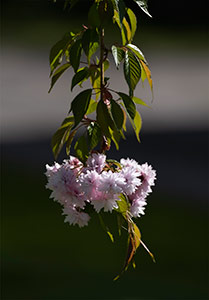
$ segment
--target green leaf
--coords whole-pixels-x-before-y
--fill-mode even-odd
[[[100,100],[97,105],[97,110],[96,115],[97,121],[102,131],[107,137],[111,138],[111,136],[108,124],[109,114],[106,104],[102,101]]]
[[[117,92],[117,93],[121,98],[122,99],[126,109],[128,113],[132,120],[134,120],[136,113],[136,107],[133,101],[129,95],[128,97],[128,95],[121,92]]]
[[[117,201],[118,208],[116,209],[115,209],[118,213],[122,214],[125,218],[126,220],[126,214],[129,209],[128,199],[127,198],[124,194],[120,194],[119,198],[121,199]]]
[[[136,86],[140,79],[141,75],[141,68],[140,64],[138,60],[135,56],[131,51],[127,51],[125,52],[124,67],[124,73],[125,79],[129,87],[129,92],[130,96],[133,96],[133,92]]]
[[[81,55],[82,51],[82,46],[81,39],[78,39],[71,47],[69,53],[70,58],[70,62],[75,72],[77,72],[78,68],[79,68]]]
[[[110,231],[109,229],[105,224],[103,219],[100,212],[99,214],[98,214],[98,215],[100,222],[101,225],[103,229],[108,235],[112,242],[114,243],[114,239],[113,235]]]
[[[78,94],[74,99],[71,104],[71,108],[70,111],[72,111],[74,116],[75,121],[74,122],[74,128],[78,125],[83,118],[86,112],[87,112],[91,97],[92,91],[92,89],[87,89]]]
[[[117,128],[115,127],[113,128],[109,128],[110,134],[111,134],[111,138],[115,145],[117,151],[118,149],[119,151],[119,142],[121,138],[121,132],[117,130]]]
[[[59,78],[65,71],[66,70],[71,66],[69,63],[67,63],[63,65],[58,68],[54,73],[51,80],[51,85],[49,90],[48,92],[49,94],[52,89],[54,85]]]
[[[128,7],[127,12],[130,22],[131,28],[131,38],[132,40],[134,36],[137,28],[137,20],[135,15],[133,11],[129,8]]]
[[[101,130],[99,126],[96,122],[91,122],[91,123],[87,129],[88,134],[88,138],[89,142],[90,151],[94,149],[101,141],[102,134],[101,136]]]
[[[127,44],[127,42],[129,43],[132,39],[132,34],[130,26],[125,17],[124,16],[123,23],[123,27],[125,28],[126,42]]]
[[[91,57],[96,51],[99,46],[99,37],[96,29],[92,29],[88,28],[84,33],[82,39],[82,46],[85,53],[88,59],[89,61]]]
[[[147,0],[134,0],[137,4],[148,16],[152,18],[152,17],[148,11],[148,9]]]
[[[90,77],[91,83],[95,91],[96,95],[96,100],[98,100],[100,92],[99,93],[100,85],[100,72],[101,74],[100,68],[93,66],[92,68],[91,65],[89,69],[90,75]]]
[[[134,122],[135,128],[134,127],[135,132],[138,142],[140,142],[139,134],[142,126],[142,120],[140,115],[138,111],[137,110],[134,118]]]
[[[107,59],[103,62],[104,68],[104,72],[108,69],[110,64],[109,65],[109,60]]]
[[[118,14],[117,10],[114,10],[114,20],[117,24],[120,29],[122,41],[122,45],[125,45],[127,42],[127,40],[124,28],[123,23],[120,22],[119,14]]]
[[[66,154],[69,155],[70,153],[71,145],[74,137],[77,131],[77,129],[75,129],[71,131],[66,142]]]
[[[121,230],[123,225],[125,221],[122,215],[121,214],[117,214],[117,219],[118,229],[118,233],[120,237],[121,235]]]
[[[135,241],[135,247],[136,251],[139,246],[141,241],[141,234],[139,230],[139,229],[135,223],[133,223],[133,233]]]
[[[74,122],[74,118],[72,116],[65,119],[62,124],[55,133],[52,138],[51,144],[53,153],[56,160],[63,146],[67,140],[72,127],[73,127]]]
[[[120,106],[116,101],[112,99],[111,104],[111,113],[116,126],[118,130],[121,130],[123,125],[124,119],[124,115],[122,110]]]
[[[111,49],[112,50],[112,54],[117,68],[118,69],[121,62],[124,58],[125,54],[123,49],[120,48],[115,46],[114,44]]]
[[[98,103],[94,101],[96,100],[91,99],[89,105],[88,109],[86,113],[86,115],[88,115],[92,113],[96,110],[97,104]]]
[[[51,48],[50,53],[49,59],[50,63],[51,73],[52,74],[54,70],[60,64],[62,60],[62,56],[63,56],[65,51],[71,42],[74,35],[73,33],[66,33],[63,38],[59,41]]]
[[[111,159],[107,159],[106,162],[110,165],[112,166],[110,167],[114,166],[118,169],[120,169],[121,171],[122,167],[121,165],[117,160]]]
[[[76,157],[81,160],[81,161],[85,163],[86,160],[88,156],[89,151],[88,150],[87,143],[86,139],[84,135],[82,135],[77,141],[74,147],[75,153],[76,151]]]
[[[103,133],[106,137],[111,138],[110,127],[112,127],[113,121],[114,120],[112,120],[106,105],[103,101],[100,100],[98,103],[97,107],[97,111],[96,115],[97,121]]]
[[[111,0],[113,4],[113,6],[117,12],[119,17],[120,25],[120,26],[122,29],[122,25],[123,19],[126,13],[126,8],[125,4],[123,0]]]
[[[72,91],[74,87],[78,84],[79,84],[85,80],[88,79],[89,75],[89,69],[86,67],[83,68],[79,70],[78,71],[74,76],[72,79],[71,90]]]
[[[98,8],[98,4],[96,3],[94,3],[91,7],[88,14],[88,20],[89,24],[93,27],[99,27],[101,22],[100,23],[100,18]]]
[[[147,64],[141,60],[140,61],[141,64],[147,79],[151,89],[151,90],[153,94],[153,85],[152,81],[151,72]]]
[[[149,106],[141,99],[134,96],[133,98],[132,96],[132,100],[137,104],[144,105],[142,106],[151,107]]]
[[[136,46],[132,44],[129,44],[125,46],[132,51],[136,56],[139,60],[144,60],[142,61],[146,62],[146,60],[141,50]]]

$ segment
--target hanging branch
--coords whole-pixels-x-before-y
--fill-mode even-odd
[[[81,88],[85,81],[90,80],[91,88],[82,90],[72,101],[68,114],[52,138],[52,150],[56,160],[64,145],[69,158],[60,165],[56,163],[51,167],[47,165],[47,174],[48,182],[47,186],[52,192],[52,197],[63,206],[63,212],[66,216],[65,221],[73,225],[77,224],[81,227],[87,225],[90,217],[85,211],[86,202],[90,203],[96,212],[100,213],[101,209],[117,212],[119,235],[125,222],[128,235],[128,247],[127,256],[121,273],[116,279],[131,265],[135,266],[134,257],[137,249],[141,243],[153,258],[152,254],[141,240],[141,234],[133,219],[143,214],[146,203],[145,199],[151,191],[156,177],[155,171],[147,164],[139,165],[135,160],[123,159],[119,162],[107,159],[105,153],[111,146],[112,141],[118,151],[120,139],[125,137],[127,119],[129,120],[135,132],[137,140],[140,141],[139,135],[142,123],[140,114],[137,109],[137,105],[147,105],[144,101],[133,95],[138,83],[147,79],[152,92],[153,92],[151,73],[146,59],[141,50],[132,43],[137,27],[137,20],[133,11],[125,5],[124,0],[95,0],[88,13],[88,26],[84,25],[79,32],[69,32],[53,46],[50,52],[50,71],[51,83],[49,93],[63,73],[71,68],[75,71],[71,84],[71,92],[78,84]],[[106,55],[111,52],[117,69],[123,63],[123,72],[128,89],[127,93],[108,88],[110,79],[105,77],[105,72],[110,65]],[[111,50],[107,50],[104,43],[105,25],[106,20],[112,20],[114,26],[118,26],[122,41],[112,45]],[[147,1],[132,0],[150,17],[147,7]],[[100,215],[100,223],[113,242],[113,236]],[[80,0],[65,0],[65,9],[69,4],[71,8]],[[82,127],[86,132],[78,138],[76,134]],[[71,154],[71,145],[75,141],[74,148],[75,158]],[[86,61],[80,59],[84,53]],[[96,118],[91,116],[92,112],[96,114]],[[100,58],[96,57],[98,50]],[[80,67],[81,63],[85,67]]]

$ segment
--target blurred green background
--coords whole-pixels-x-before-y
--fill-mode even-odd
[[[63,1],[57,1],[56,5],[49,1],[9,1],[2,3],[2,56],[1,150],[1,209],[1,299],[161,299],[208,299],[208,112],[207,59],[208,55],[207,40],[207,1],[202,1],[200,6],[191,5],[189,1],[181,3],[149,0],[150,13],[155,17],[151,20],[135,7],[139,25],[136,42],[144,52],[150,63],[154,82],[155,99],[151,110],[141,110],[143,125],[141,136],[142,143],[138,144],[131,132],[126,141],[122,141],[119,152],[112,148],[108,154],[110,158],[132,157],[141,163],[148,161],[157,171],[157,180],[153,194],[149,196],[145,215],[136,221],[142,233],[142,239],[155,256],[156,264],[152,262],[149,256],[143,248],[139,248],[136,257],[137,268],[129,270],[120,280],[113,282],[113,278],[120,272],[126,253],[126,233],[120,238],[116,234],[115,214],[107,214],[106,222],[114,231],[116,241],[113,245],[100,226],[96,215],[92,216],[88,227],[81,229],[64,224],[60,206],[49,198],[50,192],[45,189],[46,179],[44,175],[46,163],[54,163],[50,147],[50,138],[65,116],[69,106],[69,94],[68,87],[71,73],[62,78],[50,95],[46,94],[49,83],[48,55],[50,48],[66,31],[79,28],[80,24],[85,24],[88,1],[84,1],[70,14],[62,10]],[[126,86],[112,67],[114,85],[126,91]],[[142,93],[151,104],[149,91],[146,86],[137,90],[139,97]],[[109,30],[107,42],[117,40],[116,32]],[[60,161],[66,156],[62,153]]]

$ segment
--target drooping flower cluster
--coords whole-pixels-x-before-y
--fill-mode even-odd
[[[46,165],[46,174],[48,181],[46,188],[53,190],[50,197],[59,202],[63,207],[63,214],[67,216],[64,221],[74,225],[77,224],[82,227],[88,224],[90,217],[85,211],[86,203],[91,203],[97,213],[102,209],[107,212],[118,208],[118,201],[121,201],[120,196],[123,193],[129,201],[130,213],[133,217],[140,217],[144,212],[147,195],[152,191],[151,186],[153,186],[156,176],[156,172],[147,163],[140,165],[133,159],[121,159],[120,162],[114,165],[106,160],[105,154],[94,153],[87,159],[86,166],[75,157],[71,156],[61,164],[56,163],[52,166]]]

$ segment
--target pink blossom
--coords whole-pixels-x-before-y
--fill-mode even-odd
[[[133,217],[140,217],[140,215],[144,215],[144,211],[145,207],[143,207],[147,205],[147,204],[145,200],[146,199],[140,198],[136,198],[133,202],[131,206],[130,211]]]
[[[125,159],[123,157],[120,161],[120,163],[122,166],[123,167],[131,167],[137,170],[139,169],[139,164],[133,159],[128,159],[130,158]]]
[[[90,170],[94,170],[98,172],[99,173],[101,173],[106,163],[106,156],[103,154],[98,153],[94,153],[90,156],[89,156],[86,163],[87,163],[87,168]]]
[[[84,212],[86,202],[90,202],[98,214],[102,208],[106,212],[111,212],[118,207],[117,201],[121,201],[120,196],[121,192],[126,195],[130,202],[130,212],[134,218],[144,214],[144,211],[146,203],[146,198],[152,190],[151,188],[155,183],[156,175],[156,171],[149,165],[147,163],[140,165],[134,160],[129,158],[120,160],[122,169],[118,171],[111,170],[105,171],[104,168],[106,164],[106,155],[93,153],[88,159],[85,168],[83,165],[76,157],[70,156],[68,160],[64,160],[62,165],[55,162],[52,166],[46,165],[46,174],[48,181],[46,187],[52,191],[51,196],[50,197],[59,202],[64,208],[63,212],[66,216],[65,221],[71,224],[77,224],[81,227],[88,224],[90,216]]]
[[[88,221],[90,220],[90,216],[82,211],[78,211],[78,209],[74,206],[66,206],[63,210],[63,215],[66,215],[65,220],[65,222],[69,222],[69,223],[74,225],[78,224],[79,227],[82,227],[88,225]]]
[[[123,191],[121,187],[122,186],[124,186],[125,182],[125,180],[121,173],[114,173],[111,171],[107,171],[109,172],[104,171],[101,175],[99,189],[100,191],[104,191],[104,192],[108,191],[108,193],[113,194],[118,194],[122,192]]]
[[[73,156],[70,156],[69,159],[64,160],[63,162],[64,164],[69,166],[71,170],[73,170],[75,174],[79,174],[78,173],[81,169],[83,167],[83,163],[77,158]]]
[[[120,177],[121,175],[124,179],[124,183],[121,186],[124,194],[125,193],[128,195],[130,195],[136,191],[137,187],[141,185],[141,181],[139,177],[140,177],[141,174],[139,170],[132,166],[125,166],[120,173]]]
[[[72,204],[74,204],[82,208],[84,207],[85,203],[83,193],[79,182],[74,172],[71,168],[69,164],[64,163],[59,169],[48,177],[48,184],[45,186],[49,189],[53,191],[50,197],[53,198],[61,204],[63,205],[67,203]]]
[[[97,212],[98,212],[103,208],[105,212],[110,211],[111,213],[113,209],[118,208],[117,201],[120,200],[117,195],[111,194],[107,192],[103,192],[96,190],[95,189],[93,197],[91,198],[91,202],[93,206],[96,211]]]

